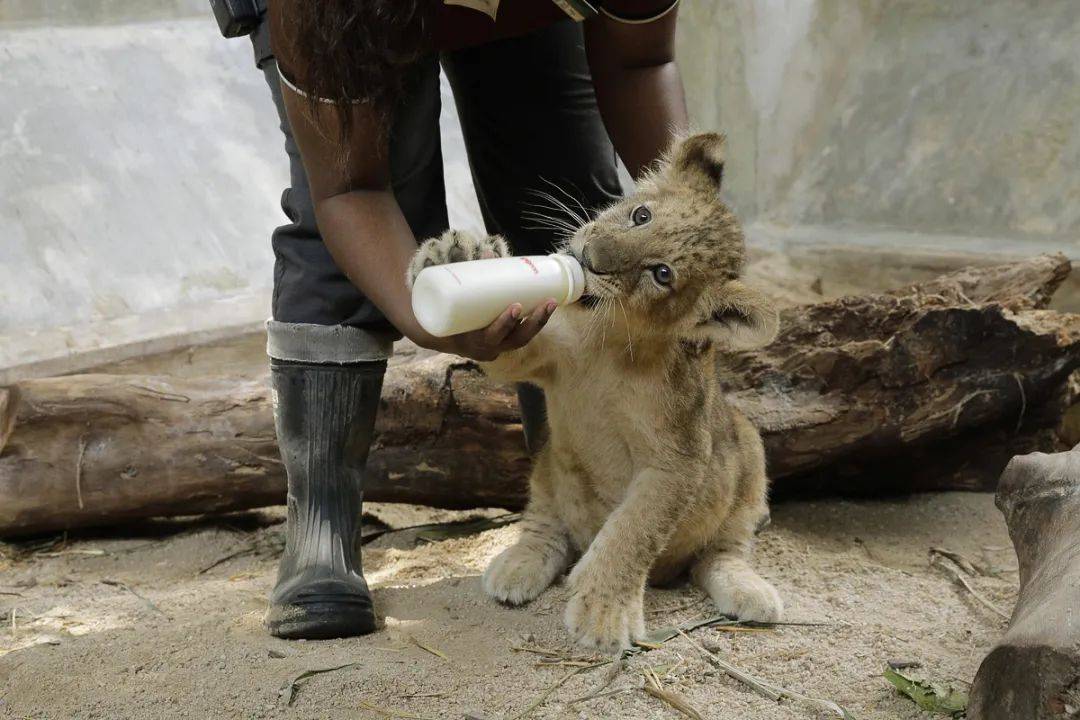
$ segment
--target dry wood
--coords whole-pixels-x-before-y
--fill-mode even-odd
[[[985,576],[991,574],[987,569],[975,563],[959,552],[946,548],[933,546],[929,550],[929,555],[932,563],[936,555],[952,562],[963,571],[969,575],[981,575]]]
[[[666,703],[684,715],[694,720],[705,720],[700,712],[689,703],[685,698],[678,694],[663,688],[659,679],[654,671],[647,668],[644,673],[645,679],[643,690],[649,695]]]
[[[14,428],[15,420],[15,413],[18,395],[16,388],[0,388],[0,453],[2,453],[7,442]]]
[[[1019,563],[1019,592],[1006,633],[981,663],[973,684],[967,718],[974,720],[1054,720],[1080,716],[1080,625],[1077,621],[1077,610],[1080,606],[1080,445],[1065,453],[1020,455],[1011,461],[1002,476],[996,500],[1006,520]]]
[[[554,683],[547,688],[539,695],[530,702],[524,709],[510,717],[509,720],[522,720],[533,713],[536,709],[542,705],[563,685],[569,680],[577,675],[584,673],[611,663],[611,660],[606,660],[571,670]]]
[[[1080,366],[1080,316],[1047,311],[1044,307],[1071,267],[1063,256],[1049,256],[995,268],[967,270],[892,293],[846,298],[784,311],[781,336],[768,348],[724,357],[717,368],[733,400],[762,428],[772,475],[783,488],[814,482],[857,484],[863,490],[987,487],[1013,453],[1051,447],[1056,441],[1050,430],[1060,419],[1070,373]],[[280,503],[284,497],[284,477],[276,448],[267,379],[218,377],[201,380],[147,376],[81,375],[28,381],[0,396],[0,439],[13,417],[15,426],[0,454],[0,536],[52,531],[156,516],[222,511]],[[474,364],[447,355],[420,355],[394,364],[388,373],[364,497],[370,500],[415,502],[444,507],[522,506],[528,465],[513,391],[491,385]]]
[[[791,701],[818,710],[825,710],[843,720],[855,720],[847,709],[830,700],[805,695],[787,688],[772,684],[758,678],[724,660],[708,649],[700,642],[680,630],[679,634],[707,658],[709,662],[732,678],[746,685],[763,696],[775,702]]]
[[[1008,620],[1010,615],[1001,609],[974,588],[970,583],[960,572],[957,568],[949,564],[941,557],[936,556],[931,561],[931,565],[940,569],[947,575],[963,588],[977,601],[986,608],[1003,619]]]
[[[706,648],[698,641],[692,638],[680,629],[679,634],[704,655],[706,659],[730,677],[746,685],[763,696],[775,702],[780,701],[785,695],[784,691],[756,678],[745,671],[720,658]]]

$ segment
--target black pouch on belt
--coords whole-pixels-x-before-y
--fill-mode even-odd
[[[239,37],[249,34],[259,26],[264,8],[263,0],[209,0],[222,35],[227,38]]]

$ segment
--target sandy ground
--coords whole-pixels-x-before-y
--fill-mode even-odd
[[[418,542],[415,530],[387,534],[365,547],[364,562],[385,627],[368,638],[288,643],[267,636],[260,623],[283,540],[282,513],[277,509],[208,520],[165,521],[38,544],[0,545],[0,718],[126,719],[199,718],[520,718],[532,702],[576,666],[542,664],[543,656],[514,648],[539,646],[573,659],[583,654],[569,642],[560,621],[567,590],[558,584],[524,609],[505,608],[482,595],[477,578],[485,563],[516,536],[512,525],[442,542]],[[938,494],[883,501],[793,500],[775,505],[773,525],[762,534],[755,558],[763,574],[775,583],[787,601],[789,620],[824,624],[738,632],[702,629],[691,634],[728,661],[769,682],[842,703],[860,720],[929,717],[885,683],[880,674],[887,661],[919,662],[928,676],[965,685],[1005,623],[927,562],[929,547],[945,546],[991,568],[992,574],[970,579],[976,590],[1002,609],[1010,609],[1016,592],[1015,557],[991,495]],[[659,649],[633,656],[608,688],[623,692],[571,704],[594,688],[607,671],[603,666],[574,675],[527,715],[531,718],[677,718],[685,716],[641,690],[644,668],[656,668],[665,689],[679,694],[707,719],[828,718],[830,713],[769,701],[714,669],[688,641],[678,636]],[[692,587],[647,591],[646,604],[650,629],[710,615],[708,601]],[[389,505],[370,505],[370,527],[459,519],[465,514]],[[286,687],[304,671],[347,666],[300,680],[291,696]]]
[[[283,511],[272,509],[220,518],[160,521],[18,545],[0,544],[0,718],[136,720],[263,718],[436,718],[504,720],[527,718],[678,718],[686,716],[642,690],[643,670],[654,668],[665,690],[676,693],[709,720],[835,717],[827,712],[768,700],[711,667],[697,648],[681,637],[630,659],[607,688],[617,693],[579,702],[605,678],[609,666],[586,670],[570,664],[586,655],[570,643],[560,621],[567,590],[559,584],[524,609],[505,608],[482,595],[477,577],[491,558],[515,539],[514,525],[440,542],[423,542],[414,530],[386,534],[365,547],[364,562],[385,627],[364,639],[292,643],[268,637],[260,624],[283,542]],[[887,661],[918,662],[925,676],[966,686],[984,654],[1004,628],[1004,621],[928,562],[928,548],[944,545],[993,571],[970,579],[971,586],[1000,609],[1010,610],[1016,591],[1015,556],[991,496],[981,494],[939,494],[878,501],[788,500],[778,504],[757,548],[757,565],[785,596],[789,620],[821,624],[756,631],[698,629],[690,635],[727,660],[765,681],[843,704],[857,720],[927,718],[880,677]],[[265,371],[264,337],[251,336],[103,367],[99,371],[199,376],[210,372],[252,376]],[[833,294],[818,279],[795,270],[784,257],[758,257],[749,272],[785,306]],[[691,587],[647,591],[647,622],[652,630],[712,615],[707,598]],[[471,515],[408,506],[367,504],[369,529],[463,519]],[[552,665],[523,646],[556,652],[564,664]],[[575,669],[580,671],[538,703],[537,699]],[[404,344],[396,361],[417,350]],[[306,671],[340,669],[302,678]]]

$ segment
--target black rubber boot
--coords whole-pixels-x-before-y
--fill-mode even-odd
[[[369,633],[377,627],[370,593],[363,577],[358,546],[362,500],[362,482],[386,365],[385,361],[341,366],[270,360],[277,436],[288,479],[288,507],[286,544],[266,619],[267,628],[273,636],[291,639],[322,639],[347,637]]]

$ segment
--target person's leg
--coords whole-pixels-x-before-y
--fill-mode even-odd
[[[290,187],[283,192],[281,203],[284,212],[291,222],[276,229],[272,236],[275,264],[272,316],[276,323],[353,327],[361,329],[382,356],[389,355],[389,346],[399,335],[381,313],[349,280],[337,267],[322,239],[317,226],[307,178],[281,102],[280,87],[275,60],[271,57],[262,67],[277,108],[290,166]],[[391,132],[391,169],[394,194],[417,240],[438,235],[448,227],[438,119],[441,108],[438,65],[432,59],[418,65],[413,75],[409,94],[396,116]]]
[[[602,121],[584,51],[581,27],[567,20],[531,34],[443,54],[441,61],[453,89],[479,201],[488,231],[502,233],[518,254],[550,252],[560,239],[549,229],[539,228],[527,215],[539,205],[543,211],[573,222],[573,218],[539,193],[545,193],[582,215],[582,205],[590,212],[622,197],[615,152]]]
[[[304,169],[284,113],[277,68],[273,58],[262,58],[261,64],[278,111],[290,165],[290,186],[283,195],[282,207],[291,222],[274,230],[275,267],[272,318],[268,323],[268,342],[278,440],[288,477],[287,541],[266,619],[270,633],[284,638],[327,638],[363,634],[376,628],[371,599],[363,577],[358,547],[364,469],[371,441],[386,362],[398,333],[338,269],[319,235]],[[447,226],[438,125],[440,106],[437,62],[432,58],[418,65],[409,95],[391,129],[391,164],[395,195],[417,238],[440,234]]]
[[[550,253],[563,238],[534,213],[555,217],[557,222],[576,226],[590,213],[621,197],[615,152],[600,116],[585,54],[581,26],[567,21],[532,34],[444,54],[441,61],[453,88],[480,205],[488,232],[503,234],[517,255]],[[543,394],[538,388],[523,384],[518,391],[527,443],[534,452],[547,436]]]

